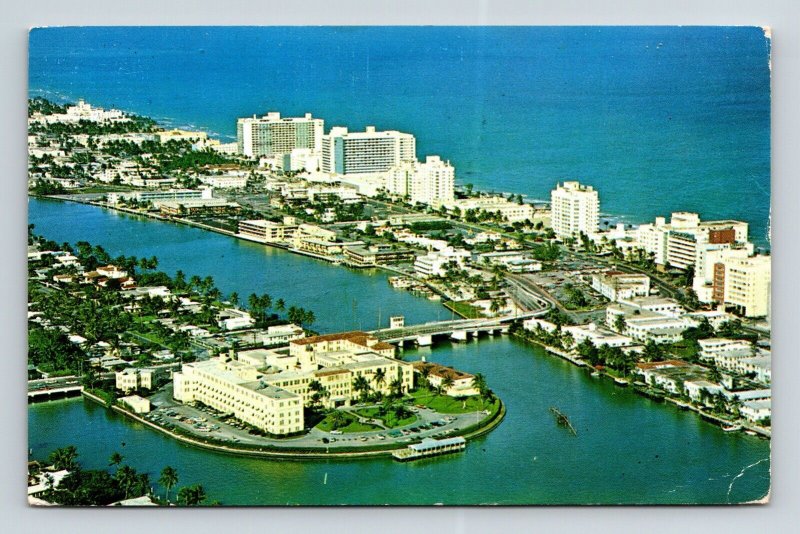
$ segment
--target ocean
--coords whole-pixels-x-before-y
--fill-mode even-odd
[[[637,224],[674,211],[696,211],[705,219],[731,218],[749,221],[752,241],[766,248],[770,209],[770,42],[757,27],[336,27],[74,27],[35,29],[30,34],[29,95],[72,101],[83,98],[91,103],[151,116],[168,125],[203,129],[224,140],[234,140],[236,118],[276,110],[287,116],[310,112],[326,120],[326,129],[339,124],[357,130],[367,125],[410,132],[416,136],[418,157],[436,153],[455,165],[457,183],[500,192],[523,193],[529,200],[546,199],[557,182],[569,179],[591,184],[600,191],[601,211],[618,220]]]

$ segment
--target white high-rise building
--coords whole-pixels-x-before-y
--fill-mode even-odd
[[[714,282],[714,295],[721,295],[725,304],[734,307],[737,312],[746,317],[768,317],[770,310],[771,274],[771,256],[758,255],[747,258],[732,258],[716,265],[716,274]]]
[[[698,214],[687,212],[676,212],[671,215],[670,223],[666,223],[665,218],[657,217],[654,224],[641,225],[637,230],[637,239],[641,248],[652,255],[656,264],[686,269],[690,266],[697,267],[703,252],[709,245],[725,245],[736,246],[747,243],[748,223],[731,220],[709,221],[701,221]]]
[[[425,162],[404,162],[390,170],[387,174],[385,188],[391,194],[407,197],[413,203],[431,204],[435,202],[449,202],[454,200],[454,180],[455,172],[453,166],[448,162],[442,161],[439,156],[427,156]]]
[[[590,186],[581,185],[578,181],[569,181],[559,185],[551,192],[551,217],[553,230],[558,237],[564,238],[577,236],[581,232],[588,235],[598,232],[599,218],[599,200],[598,193]]]
[[[416,160],[416,150],[415,139],[413,135],[396,131],[376,131],[374,126],[368,126],[364,132],[350,132],[344,127],[334,127],[322,140],[322,172],[345,175],[356,174],[384,173],[404,162],[412,162]]]
[[[262,117],[240,118],[237,122],[237,144],[239,153],[249,157],[272,157],[277,155],[290,154],[297,149],[307,149],[317,153],[320,149],[324,132],[324,119],[314,118],[309,112],[303,117],[282,117],[276,112],[271,112]]]

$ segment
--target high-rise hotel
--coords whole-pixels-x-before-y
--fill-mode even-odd
[[[323,172],[342,175],[357,174],[384,173],[404,162],[412,162],[416,160],[416,150],[415,139],[413,135],[396,131],[376,131],[373,126],[368,126],[364,132],[349,132],[346,127],[334,127],[322,140],[322,163],[321,168]]]
[[[237,122],[237,141],[239,153],[249,157],[272,157],[278,155],[290,154],[296,149],[306,149],[312,152],[319,152],[324,132],[324,119],[314,118],[309,112],[303,117],[281,117],[280,113],[271,112],[262,117],[240,118]]]
[[[551,194],[551,211],[552,227],[556,235],[562,238],[575,237],[581,232],[588,235],[598,232],[599,218],[599,200],[598,193],[590,186],[582,185],[576,181],[569,181],[559,185]]]

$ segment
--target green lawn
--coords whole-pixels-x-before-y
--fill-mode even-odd
[[[338,429],[339,430],[344,433],[363,432],[377,430],[381,429],[377,426],[360,423],[350,414],[344,413],[345,417],[350,421],[347,425]],[[330,414],[314,427],[327,432],[334,430],[331,416]]]
[[[406,417],[398,420],[393,412],[390,412],[382,416],[379,415],[379,410],[378,407],[366,408],[358,410],[355,412],[362,417],[370,419],[380,419],[387,428],[394,428],[409,425],[417,420],[417,416],[411,413]]]
[[[466,318],[470,319],[479,318],[483,317],[478,308],[466,302],[453,301],[449,301],[445,303],[445,307],[454,311],[458,314]]]
[[[491,402],[482,400],[478,395],[471,396],[464,399],[457,399],[446,395],[442,395],[419,387],[419,389],[411,393],[414,404],[419,404],[424,405],[440,413],[453,414],[466,413],[485,410],[487,409],[494,413],[499,407],[499,402]]]

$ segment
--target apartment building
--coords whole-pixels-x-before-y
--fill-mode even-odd
[[[551,224],[556,236],[562,238],[575,237],[581,232],[587,235],[597,233],[599,224],[599,194],[591,186],[583,185],[576,181],[569,181],[558,185],[551,193]]]
[[[389,170],[387,174],[385,188],[389,194],[407,198],[409,202],[432,205],[436,202],[450,202],[454,201],[455,172],[453,167],[448,161],[444,161],[438,156],[427,156],[424,163],[416,161],[405,162]]]

